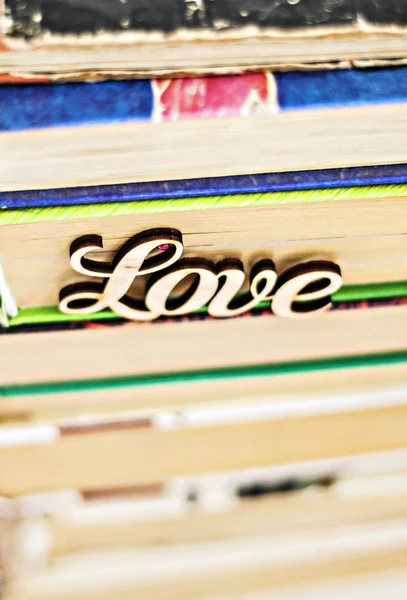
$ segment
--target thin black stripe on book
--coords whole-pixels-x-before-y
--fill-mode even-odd
[[[132,322],[121,318],[115,319],[107,319],[72,321],[53,322],[36,324],[32,323],[25,325],[18,325],[4,329],[0,328],[0,334],[36,333],[40,332],[61,331],[68,331],[88,329],[97,329],[122,326]],[[340,310],[361,310],[378,307],[403,306],[407,305],[407,297],[395,297],[393,298],[382,298],[365,300],[337,302],[332,304],[331,310],[335,311]],[[152,322],[138,323],[136,325],[148,326],[165,323],[171,323],[192,322],[210,320],[217,320],[207,315],[205,311],[182,316],[168,317],[161,317]],[[260,307],[242,315],[237,315],[234,319],[262,317],[274,317],[269,308]]]

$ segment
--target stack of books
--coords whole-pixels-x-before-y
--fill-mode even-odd
[[[384,585],[394,598],[406,598],[407,582],[407,94],[407,11],[403,0],[284,0],[97,0],[5,0],[0,47],[0,583],[3,600],[124,600],[311,599],[344,597],[379,598]]]

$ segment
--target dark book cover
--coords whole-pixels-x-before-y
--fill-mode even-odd
[[[45,33],[60,34],[83,34],[90,33],[130,31],[173,33],[181,29],[219,31],[254,26],[261,29],[276,28],[289,29],[328,26],[342,27],[355,25],[360,19],[373,24],[391,24],[405,26],[407,19],[407,3],[403,0],[133,0],[24,0],[5,0],[6,13],[10,20],[10,32],[13,37],[35,38]]]
[[[81,79],[120,78],[124,74],[138,76],[157,74],[195,74],[277,68],[285,69],[295,66],[311,68],[316,64],[350,66],[358,62],[407,60],[407,42],[405,34],[407,22],[407,3],[403,0],[16,0],[0,0],[0,55],[0,81],[36,81]]]

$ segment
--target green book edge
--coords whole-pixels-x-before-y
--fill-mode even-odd
[[[3,209],[0,213],[0,225],[12,225],[16,224],[81,219],[102,218],[113,216],[124,216],[141,214],[164,213],[197,210],[280,205],[290,205],[319,202],[328,202],[394,198],[407,196],[407,184],[381,185],[358,187],[320,189],[281,192],[273,192],[190,198],[186,199],[156,200],[96,204],[23,209]]]
[[[140,388],[146,386],[219,380],[283,375],[304,372],[327,371],[331,370],[390,365],[407,363],[407,351],[387,353],[359,355],[278,363],[211,369],[129,376],[116,378],[93,379],[74,381],[64,381],[17,385],[3,386],[0,390],[0,398],[11,398],[23,395],[31,395],[63,393],[72,393],[102,390],[115,390],[123,388]]]
[[[9,320],[9,327],[50,323],[58,323],[78,321],[91,321],[112,319],[120,319],[121,317],[110,310],[105,310],[89,315],[79,315],[75,316],[62,313],[57,306],[45,306],[41,307],[32,307],[20,309],[18,315]],[[399,297],[407,297],[407,281],[399,282],[362,284],[343,287],[331,297],[334,302],[346,302],[381,299],[387,299]],[[259,304],[258,307],[260,309],[269,307],[270,302],[266,301]],[[206,314],[207,308],[203,307],[194,314]]]

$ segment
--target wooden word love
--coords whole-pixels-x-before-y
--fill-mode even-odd
[[[340,268],[334,263],[327,261],[310,261],[288,269],[278,277],[274,263],[268,259],[258,261],[251,269],[249,292],[240,294],[246,276],[242,264],[238,259],[225,259],[216,264],[201,258],[181,258],[184,249],[181,232],[173,229],[162,228],[145,231],[132,237],[119,249],[111,263],[92,260],[86,255],[103,248],[102,236],[90,235],[81,237],[72,243],[70,250],[71,266],[78,272],[87,276],[102,278],[103,282],[84,282],[66,286],[60,293],[60,311],[73,315],[94,313],[109,308],[124,318],[139,321],[151,321],[163,315],[176,316],[191,313],[206,305],[208,314],[214,317],[234,317],[252,309],[264,300],[271,301],[270,307],[274,314],[283,317],[303,317],[329,308],[332,294],[340,288],[342,283]],[[149,274],[144,300],[129,296],[129,290],[135,279]],[[188,287],[183,293],[174,296],[173,292],[182,281]]]

